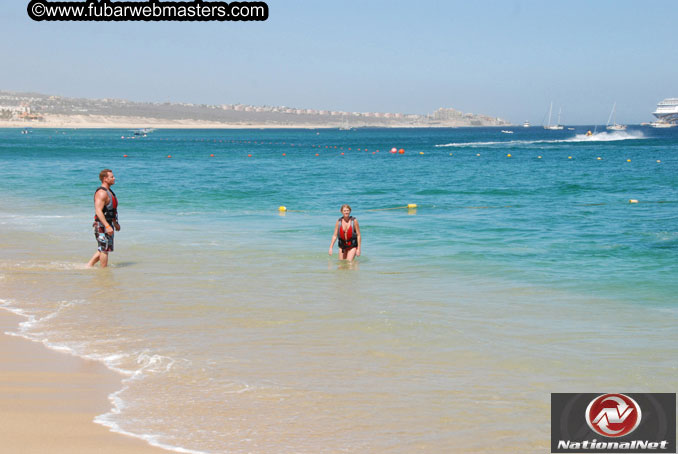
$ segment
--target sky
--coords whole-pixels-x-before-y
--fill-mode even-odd
[[[641,1],[611,0],[584,1],[514,0],[437,1],[365,0],[268,0],[269,18],[263,22],[34,22],[27,14],[28,0],[0,0],[0,90],[36,92],[70,97],[127,99],[133,101],[268,105],[360,112],[395,112],[425,114],[443,107],[504,118],[514,123],[542,124],[552,101],[555,112],[562,110],[562,124],[605,124],[615,101],[617,122],[631,124],[650,121],[657,103],[666,97],[678,97],[678,2],[674,0]]]

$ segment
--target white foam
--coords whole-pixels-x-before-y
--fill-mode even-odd
[[[144,372],[156,372],[169,371],[176,361],[171,358],[160,355],[150,355],[147,350],[138,355],[137,362],[143,366],[122,381],[124,387],[108,396],[112,408],[106,413],[95,417],[94,422],[108,428],[112,432],[145,440],[149,445],[175,452],[189,454],[208,454],[207,452],[194,450],[162,443],[159,441],[160,435],[132,433],[123,429],[114,419],[117,416],[121,415],[126,406],[125,401],[119,396],[129,389],[130,384],[136,380],[140,380],[144,378]]]
[[[94,422],[108,428],[112,432],[144,440],[150,445],[159,448],[175,452],[187,454],[210,454],[206,452],[188,449],[181,447],[173,446],[162,443],[157,440],[161,437],[156,435],[146,434],[135,434],[121,429],[119,425],[110,419],[109,415],[119,414],[121,408],[122,402],[115,394],[108,396],[114,406],[114,408],[109,413],[95,417],[93,421]]]
[[[603,142],[614,141],[645,139],[645,136],[639,131],[635,131],[631,133],[624,131],[615,131],[613,132],[601,132],[590,135],[584,134],[578,134],[573,138],[564,140],[561,142]]]
[[[12,270],[57,270],[61,271],[66,270],[87,270],[92,269],[86,263],[78,262],[65,262],[53,261],[44,263],[38,262],[17,262],[6,265]]]
[[[622,131],[616,131],[611,133],[605,132],[596,133],[591,135],[583,134],[577,134],[573,137],[565,139],[549,140],[522,140],[500,141],[472,142],[457,142],[435,145],[435,147],[478,147],[499,145],[508,146],[540,144],[572,143],[575,142],[604,142],[630,140],[645,139],[646,137],[639,131],[630,132]]]
[[[93,422],[109,428],[113,432],[144,440],[150,445],[163,449],[184,454],[208,454],[210,453],[165,444],[160,442],[161,435],[131,433],[124,430],[113,420],[114,417],[120,415],[126,406],[120,395],[129,388],[129,384],[135,380],[141,380],[146,374],[167,373],[177,361],[172,358],[163,355],[151,354],[147,349],[138,354],[137,359],[140,368],[132,371],[117,366],[130,356],[126,354],[98,355],[81,353],[87,347],[83,344],[70,346],[52,343],[40,333],[29,332],[38,323],[54,318],[64,309],[84,301],[67,301],[61,302],[56,310],[43,317],[39,318],[14,305],[12,301],[0,299],[0,308],[28,319],[18,325],[18,332],[5,332],[6,335],[24,338],[31,341],[41,343],[49,349],[69,354],[73,356],[100,362],[110,369],[126,376],[122,381],[123,388],[109,395],[109,400],[112,406],[109,412],[95,417]]]

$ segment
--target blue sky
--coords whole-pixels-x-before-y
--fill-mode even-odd
[[[518,0],[496,1],[340,1],[268,0],[270,18],[264,22],[163,23],[33,22],[26,13],[27,0],[1,0],[0,5],[0,90],[31,91],[65,96],[216,104],[237,103],[355,111],[426,113],[443,106],[501,117],[516,123],[526,120],[540,125],[552,100],[555,109],[562,108],[562,123],[570,124],[606,123],[613,102],[617,103],[617,121],[628,123],[650,122],[656,103],[666,97],[678,97],[677,1],[665,0],[648,2],[617,0],[577,1]]]

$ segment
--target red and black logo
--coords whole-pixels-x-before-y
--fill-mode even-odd
[[[551,398],[551,453],[589,452],[604,453],[676,453],[676,393],[616,393],[604,394],[582,393],[552,393]]]
[[[604,394],[592,400],[589,404],[586,410],[586,421],[588,425],[592,430],[600,435],[607,437],[622,437],[634,431],[641,422],[642,412],[640,407],[635,400],[623,394]]]

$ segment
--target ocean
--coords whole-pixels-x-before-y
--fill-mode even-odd
[[[550,445],[550,392],[676,392],[678,357],[678,129],[657,130],[639,126],[617,133],[584,126],[562,131],[514,127],[510,135],[499,128],[311,130],[156,130],[143,137],[126,130],[0,129],[0,306],[27,318],[13,333],[81,357],[95,359],[124,375],[120,391],[110,396],[111,409],[94,422],[180,453],[344,453],[545,452]],[[92,233],[93,195],[102,168],[115,171],[121,228],[107,269],[84,267],[97,247]],[[326,253],[343,203],[350,204],[362,230],[362,255],[351,264]]]

